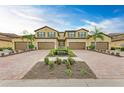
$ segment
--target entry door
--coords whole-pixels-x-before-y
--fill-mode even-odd
[[[65,47],[65,42],[63,41],[59,41],[59,47]]]

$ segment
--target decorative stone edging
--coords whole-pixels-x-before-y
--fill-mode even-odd
[[[92,51],[92,52],[98,52],[98,53],[102,53],[102,54],[110,55],[110,56],[116,56],[116,57],[124,57],[124,56],[121,56],[121,55],[117,55],[115,53],[111,51],[103,51],[101,50],[101,51],[95,51],[95,50],[88,50],[88,51]],[[102,52],[101,52],[102,51]]]
[[[24,53],[34,51],[36,50],[29,50],[27,51],[20,51],[16,52],[18,51],[15,52],[13,51],[5,55],[4,53],[1,53],[0,57],[5,57],[14,55]]]

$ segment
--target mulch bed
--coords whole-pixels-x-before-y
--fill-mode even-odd
[[[85,62],[77,62],[73,65],[71,66],[72,72],[73,73],[72,76],[69,76],[65,74],[65,70],[66,68],[65,64],[61,64],[61,65],[54,64],[54,69],[52,70],[50,70],[48,66],[43,63],[45,62],[39,62],[33,67],[32,68],[22,79],[86,79],[91,78],[96,79],[96,76],[88,66]],[[82,76],[80,73],[80,70],[81,68],[86,69],[84,70],[88,72],[89,73]]]

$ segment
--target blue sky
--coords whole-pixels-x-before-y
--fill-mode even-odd
[[[87,6],[81,5],[69,5],[64,6],[60,5],[56,6],[53,5],[49,6],[44,5],[40,6],[36,5],[37,6],[0,6],[0,22],[1,20],[0,26],[1,32],[9,32],[13,33],[20,34],[25,30],[30,31],[28,32],[33,33],[35,29],[39,28],[43,26],[47,25],[54,28],[59,31],[71,30],[75,29],[84,28],[90,30],[90,31],[93,30],[93,26],[96,26],[106,33],[115,33],[124,32],[124,6],[99,6],[91,5]]]

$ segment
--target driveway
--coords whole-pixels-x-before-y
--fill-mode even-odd
[[[98,78],[105,79],[124,79],[124,57],[117,57],[103,54],[95,52],[84,50],[74,50],[74,53],[79,57],[83,59],[93,71],[95,73]]]
[[[10,56],[6,57],[0,57],[0,79],[20,79],[34,66],[38,61],[39,60],[42,58],[43,58],[48,54],[48,50],[36,50],[38,51],[33,51],[20,54]]]

